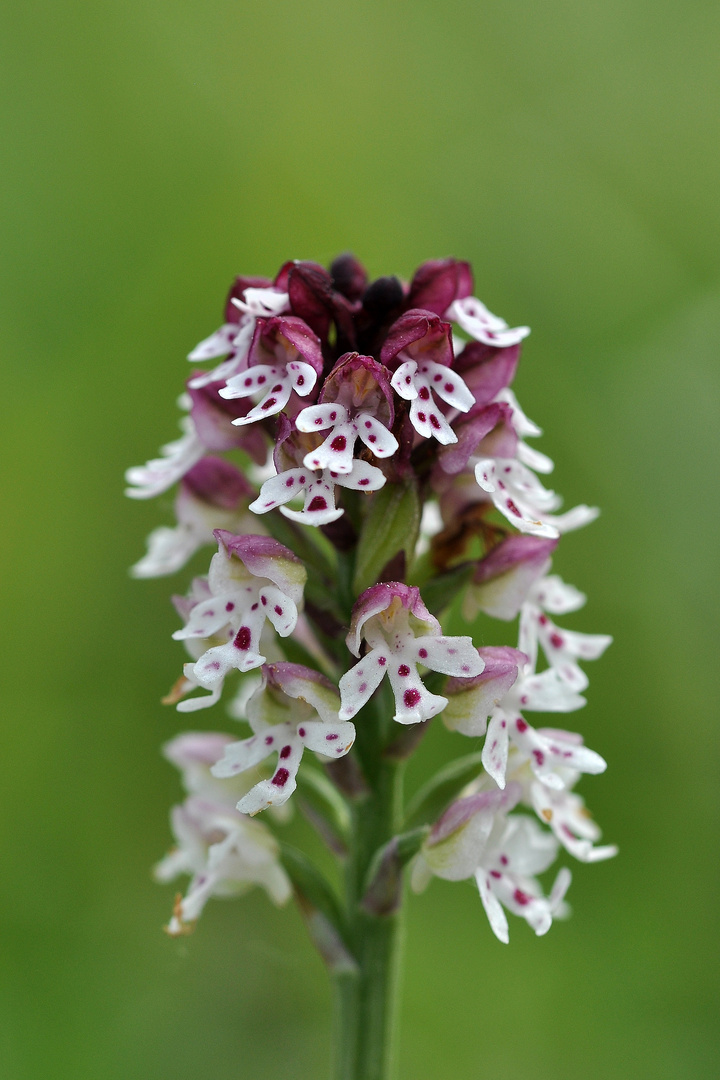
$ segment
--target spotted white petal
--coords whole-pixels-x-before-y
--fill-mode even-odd
[[[376,418],[367,413],[363,413],[358,415],[355,421],[358,435],[364,444],[379,458],[390,457],[398,450],[398,442],[394,435]]]
[[[310,469],[329,469],[338,474],[349,474],[353,468],[353,455],[356,433],[353,425],[349,422],[336,424],[329,435],[322,444],[307,454],[303,460],[303,464]]]
[[[331,723],[319,721],[303,721],[299,726],[298,734],[302,731],[302,736],[304,744],[308,749],[332,758],[344,756],[351,748],[355,739],[355,729],[352,723],[339,721]]]
[[[249,504],[249,509],[256,514],[262,514],[289,501],[305,489],[308,483],[314,479],[306,468],[295,468],[271,477],[263,483],[258,498]]]
[[[198,344],[188,355],[188,360],[192,362],[201,362],[225,356],[232,350],[234,341],[238,333],[238,324],[222,324],[219,329]]]
[[[229,622],[230,614],[235,606],[235,595],[228,593],[213,596],[207,600],[197,604],[192,608],[186,624],[183,628],[174,632],[172,636],[174,640],[184,640],[192,638],[208,638],[215,634]],[[230,613],[227,609],[227,603],[231,605]]]
[[[259,597],[264,610],[265,617],[271,622],[278,634],[282,637],[287,637],[295,628],[298,616],[297,607],[292,599],[273,586],[268,586],[260,590]]]
[[[496,937],[503,943],[509,943],[509,929],[506,915],[500,902],[491,888],[491,879],[488,873],[483,869],[479,869],[475,875],[482,903],[492,930]]]
[[[342,703],[339,713],[340,720],[347,720],[354,716],[369,699],[382,680],[386,670],[388,660],[387,653],[381,649],[373,649],[357,664],[342,676],[339,683],[339,687]]]
[[[465,412],[469,411],[475,403],[475,398],[464,381],[457,373],[446,366],[430,361],[424,361],[420,363],[419,370],[420,375],[425,377],[421,383],[443,400],[460,411]],[[423,396],[418,386],[419,396]]]
[[[130,467],[125,474],[127,482],[131,485],[125,492],[130,498],[141,499],[152,498],[165,491],[182,478],[205,454],[205,448],[197,435],[194,423],[190,417],[181,418],[180,425],[184,433],[181,438],[165,445],[160,450],[162,457],[148,461],[144,466]]]
[[[474,646],[470,637],[461,637],[437,635],[416,638],[413,646],[415,659],[432,670],[457,677],[472,677],[481,674],[485,665]]]
[[[305,491],[305,501],[302,511],[292,511],[285,506],[281,507],[281,513],[289,519],[305,524],[317,526],[326,524],[339,518],[344,512],[340,509],[336,509],[334,498],[334,484],[324,478],[326,474],[322,473],[324,477],[307,484]],[[316,475],[310,472],[311,477]]]
[[[337,424],[345,423],[348,418],[347,408],[335,402],[309,406],[302,410],[296,418],[295,423],[298,430],[305,433],[313,431],[320,431]]]
[[[505,789],[509,744],[508,717],[502,709],[498,708],[493,711],[489,722],[482,754],[482,762],[486,771],[501,789]]]
[[[335,475],[334,470],[330,471],[330,475],[334,483],[349,489],[364,491],[376,491],[384,486],[386,479],[380,469],[360,459],[354,459],[351,473]]]

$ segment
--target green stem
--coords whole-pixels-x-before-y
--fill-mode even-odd
[[[389,715],[385,695],[380,693],[374,710],[369,709],[358,724],[358,753],[372,793],[354,804],[345,888],[350,939],[348,943],[358,964],[357,973],[339,973],[335,980],[336,1010],[336,1049],[335,1080],[388,1080],[391,1074],[392,1034],[395,1027],[395,1010],[400,922],[400,911],[380,916],[367,912],[361,904],[373,855],[397,833],[400,824],[402,764],[381,757]]]

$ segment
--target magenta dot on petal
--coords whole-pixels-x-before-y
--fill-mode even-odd
[[[410,674],[410,669],[408,665],[403,664],[398,667],[398,674],[403,677],[405,677]]]
[[[272,784],[279,787],[285,786],[289,777],[289,772],[285,767],[278,769],[278,770],[272,779]]]
[[[280,750],[279,756],[281,759],[285,759],[289,757],[291,753],[291,745],[286,745]]]
[[[427,651],[425,648],[421,648],[418,653],[419,657],[423,659],[424,659],[428,656]]]
[[[300,737],[304,737],[306,733],[306,731],[304,727],[300,727],[298,730],[298,734]]]
[[[410,689],[405,691],[403,698],[404,705],[408,708],[414,707],[420,701],[420,694],[418,690],[414,689]]]
[[[274,741],[274,737],[270,736],[266,736],[265,739],[265,744],[268,745],[272,745]]]
[[[249,649],[251,642],[251,630],[246,626],[242,626],[239,630],[234,640],[234,645],[238,650],[246,651]]]

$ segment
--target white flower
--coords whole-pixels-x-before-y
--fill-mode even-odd
[[[125,494],[131,498],[140,499],[152,498],[165,491],[183,477],[205,454],[206,448],[199,438],[194,421],[190,416],[183,416],[179,422],[183,433],[182,437],[161,447],[160,452],[161,458],[149,460],[144,466],[131,467],[125,472],[126,480],[131,486],[127,488]]]
[[[357,437],[379,458],[390,457],[398,448],[398,442],[389,430],[374,416],[364,411],[352,416],[349,410],[337,402],[309,406],[300,412],[295,421],[297,429],[302,432],[322,431],[331,428],[330,433],[322,444],[307,454],[303,460],[304,465],[311,469],[329,469],[335,474],[350,474],[356,464],[353,454]]]
[[[475,475],[478,485],[489,494],[498,510],[517,528],[522,532],[537,536],[557,538],[561,533],[582,527],[595,519],[599,511],[581,504],[561,515],[552,513],[563,503],[561,497],[544,487],[532,471],[516,458],[482,458],[475,464]]]
[[[352,748],[356,731],[351,723],[338,722],[339,697],[336,688],[321,674],[303,666],[290,663],[278,663],[262,667],[263,683],[247,702],[247,717],[254,733],[250,738],[225,745],[223,756],[212,769],[213,776],[220,778],[235,777],[256,766],[271,754],[277,754],[277,767],[270,779],[260,781],[238,802],[237,809],[243,813],[254,815],[270,806],[279,806],[285,803],[296,787],[296,776],[305,747],[332,759],[343,756]]]
[[[571,879],[570,871],[561,869],[548,899],[544,896],[535,876],[548,868],[556,858],[558,847],[555,837],[540,828],[532,819],[518,815],[505,816],[517,803],[521,793],[519,785],[512,784],[504,791],[486,791],[455,801],[436,823],[424,843],[413,870],[412,885],[417,890],[422,889],[432,874],[447,880],[461,880],[474,877],[493,932],[505,944],[509,939],[507,918],[502,907],[525,919],[536,934],[543,935],[550,927],[554,916],[564,914],[562,901]]]
[[[488,674],[469,679],[454,679],[445,688],[451,700],[443,718],[446,726],[472,737],[486,735],[482,758],[483,766],[500,788],[505,787],[510,740],[526,756],[536,777],[549,788],[564,789],[563,770],[592,773],[604,772],[607,764],[600,756],[583,745],[581,737],[567,732],[536,730],[524,718],[523,711],[572,712],[585,704],[585,700],[551,667],[537,675],[524,654],[506,647],[489,647],[478,650],[486,663]]]
[[[535,669],[539,644],[549,664],[571,688],[581,693],[588,686],[588,678],[578,665],[577,660],[593,660],[599,658],[612,641],[609,635],[581,633],[558,628],[546,614],[548,610],[559,613],[575,611],[585,603],[585,597],[572,586],[568,586],[558,577],[554,575],[541,579],[532,586],[521,609],[519,647],[528,657],[531,667]]]
[[[247,892],[254,884],[263,887],[275,904],[283,904],[291,895],[290,882],[279,861],[278,844],[267,827],[244,816],[227,805],[210,801],[199,796],[190,796],[183,805],[174,807],[171,816],[172,829],[178,846],[155,867],[155,878],[160,882],[170,881],[179,874],[193,875],[185,897],[177,900],[167,932],[174,936],[188,932],[201,913],[208,899],[213,896],[237,896]]]
[[[410,419],[416,431],[425,438],[434,438],[443,445],[457,442],[457,437],[435,402],[433,392],[445,402],[462,412],[468,412],[476,401],[461,377],[444,365],[428,360],[417,362],[411,359],[400,364],[392,377],[391,385],[399,396],[411,402]]]
[[[442,711],[448,699],[428,692],[418,673],[418,665],[446,674],[471,677],[482,672],[483,664],[469,637],[449,637],[442,634],[440,625],[423,604],[418,589],[398,582],[388,582],[373,586],[362,594],[354,606],[347,644],[353,655],[360,656],[361,638],[366,640],[369,650],[357,665],[343,675],[339,684],[342,701],[340,718],[349,719],[367,702],[386,674],[392,686],[396,708],[394,719],[402,724],[412,724],[429,719]]]
[[[195,363],[230,355],[226,360],[214,369],[194,377],[190,384],[197,389],[212,382],[228,380],[246,360],[252,341],[257,319],[278,315],[289,310],[289,294],[273,287],[244,289],[242,298],[232,295],[226,317],[231,316],[233,307],[241,313],[239,320],[226,322],[208,338],[200,342],[188,356],[188,360]]]
[[[282,638],[288,636],[295,627],[306,576],[302,563],[289,550],[271,538],[256,536],[236,536],[217,529],[215,534],[220,546],[211,563],[207,584],[208,598],[195,603],[188,611],[186,625],[172,636],[179,640],[206,639],[223,631],[231,633],[231,641],[206,650],[194,664],[185,665],[185,676],[191,683],[210,689],[211,697],[182,700],[177,707],[183,711],[209,706],[219,697],[225,677],[230,670],[248,671],[261,665],[267,658],[260,653],[260,637],[267,618]]]
[[[263,484],[259,496],[248,508],[256,514],[263,514],[279,506],[283,515],[301,523],[318,526],[338,519],[345,511],[335,508],[335,485],[359,491],[376,491],[385,485],[385,477],[379,469],[362,460],[353,459],[351,472],[339,473],[329,469],[315,471],[306,467],[291,468],[273,477]],[[304,505],[302,510],[292,510],[283,505],[304,492]]]

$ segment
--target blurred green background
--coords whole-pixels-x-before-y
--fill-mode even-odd
[[[409,906],[399,1059],[402,1080],[597,1080],[702,1080],[717,1077],[717,724],[716,591],[720,165],[717,60],[720,49],[720,8],[713,2],[518,0],[240,2],[236,0],[5,0],[0,17],[3,152],[1,270],[3,379],[2,682],[0,1077],[4,1080],[245,1080],[286,1076],[323,1080],[329,1058],[330,998],[321,966],[292,907],[276,912],[260,893],[235,903],[211,902],[193,938],[176,943],[162,934],[173,890],[152,884],[148,870],[170,844],[166,815],[180,788],[157,748],[187,722],[158,704],[183,659],[167,594],[187,581],[131,582],[126,573],[154,525],[169,522],[171,499],[143,506],[122,499],[122,470],[147,459],[176,432],[175,398],[187,373],[186,352],[219,324],[226,287],[235,273],[272,274],[287,257],[325,261],[350,248],[377,274],[408,274],[423,259],[453,254],[474,264],[478,296],[509,321],[533,326],[515,387],[526,410],[547,432],[538,444],[557,461],[556,483],[568,502],[598,503],[604,514],[590,529],[563,539],[555,569],[590,595],[574,628],[615,634],[615,646],[590,672],[589,704],[576,723],[611,768],[580,787],[620,858],[594,867],[574,866],[573,917],[540,941],[513,919],[509,948],[495,942],[473,888],[436,882]],[[460,748],[439,729],[428,737],[410,780]],[[228,726],[220,708],[195,719],[210,728]]]

